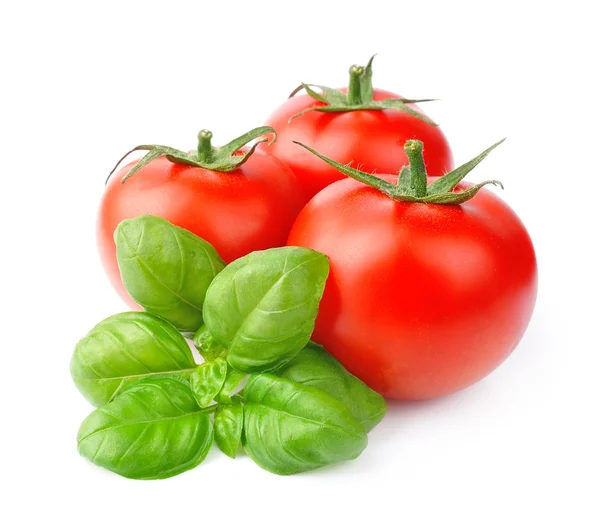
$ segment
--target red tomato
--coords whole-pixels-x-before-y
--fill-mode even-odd
[[[136,163],[131,163],[114,174],[108,184],[99,209],[97,235],[102,262],[114,287],[128,303],[133,304],[122,284],[116,260],[113,233],[116,227],[122,220],[144,214],[157,215],[196,234],[211,243],[227,263],[253,251],[284,245],[291,226],[301,207],[298,183],[293,173],[275,157],[262,151],[257,151],[241,166],[232,172],[218,172],[196,167],[173,163],[163,157],[153,161],[123,183],[119,181]]]
[[[537,290],[537,268],[533,246],[525,227],[512,210],[496,195],[483,188],[473,199],[458,205],[443,205],[394,201],[377,190],[348,178],[333,184],[316,195],[300,213],[289,236],[288,244],[311,248],[329,256],[331,269],[319,312],[313,339],[323,345],[353,373],[385,397],[408,400],[433,398],[451,393],[471,385],[495,369],[517,346],[532,316]],[[458,191],[471,185],[460,183]]]
[[[403,146],[408,139],[420,139],[425,145],[425,162],[430,176],[441,176],[454,168],[450,147],[440,128],[396,109],[380,110],[363,110],[329,113],[311,111],[289,121],[289,119],[307,108],[325,105],[307,95],[298,95],[287,99],[267,120],[267,124],[277,131],[277,140],[269,150],[289,166],[297,176],[308,200],[323,188],[338,180],[343,179],[344,175],[324,163],[291,141],[299,141],[313,148],[322,154],[339,162],[370,173],[389,174],[399,172],[400,168],[408,163]],[[373,97],[375,101],[400,97],[392,93],[381,90],[374,90]],[[419,109],[411,104],[412,109]]]

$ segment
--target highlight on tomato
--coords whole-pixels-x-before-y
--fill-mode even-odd
[[[450,145],[441,130],[415,103],[425,102],[431,99],[408,99],[388,91],[372,88],[372,57],[366,66],[352,66],[349,71],[350,77],[348,88],[334,89],[323,86],[303,83],[292,94],[265,122],[277,131],[278,140],[270,149],[295,172],[304,191],[306,201],[328,185],[344,177],[343,173],[320,161],[309,153],[298,149],[292,141],[299,141],[343,164],[371,173],[397,173],[408,161],[402,147],[407,140],[414,139],[422,141],[425,145],[425,161],[430,176],[442,176],[454,167]],[[303,89],[306,94],[297,95]]]
[[[427,179],[421,141],[409,140],[403,147],[410,163],[396,176],[374,176],[331,160],[304,145],[306,150],[350,178],[332,184],[316,195],[304,208],[293,225],[287,244],[307,247],[326,254],[330,262],[330,271],[312,339],[321,344],[351,372],[385,397],[405,400],[430,399],[458,391],[482,379],[504,361],[520,342],[532,315],[537,291],[537,264],[533,245],[525,226],[506,203],[483,186],[500,182],[488,181],[475,185],[461,181],[495,146],[441,178]]]
[[[99,209],[97,225],[97,240],[102,262],[114,288],[131,306],[135,304],[123,287],[116,258],[116,251],[113,233],[121,221],[144,214],[159,216],[178,226],[190,231],[212,244],[226,264],[251,252],[284,245],[293,222],[302,206],[298,182],[292,171],[283,163],[266,151],[256,149],[259,144],[276,140],[273,128],[265,126],[255,129],[218,148],[211,145],[212,134],[205,129],[199,133],[197,151],[185,152],[161,145],[141,145],[128,152],[111,172]],[[141,149],[148,152],[143,158],[117,169],[128,154]],[[246,144],[258,138],[251,147],[245,148]]]

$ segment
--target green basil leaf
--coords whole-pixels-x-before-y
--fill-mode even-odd
[[[204,324],[194,335],[193,338],[194,345],[202,357],[207,361],[211,361],[221,356],[226,354],[226,349],[213,340],[214,339]]]
[[[145,312],[126,312],[109,317],[98,324],[76,345],[70,365],[71,374],[78,389],[91,403],[97,406],[104,405],[118,392],[128,385],[143,378],[172,373],[185,377],[189,376],[196,366],[192,353],[186,341],[176,329],[166,320]]]
[[[78,449],[81,455],[98,465],[125,477],[137,479],[160,479],[173,476],[197,466],[206,456],[211,446],[213,438],[212,422],[208,414],[199,409],[188,384],[175,379],[161,378],[140,381],[128,388],[106,405],[93,411],[81,424],[78,435]]]
[[[196,331],[202,324],[202,308],[207,289],[212,280],[224,267],[224,263],[212,245],[188,231],[175,226],[164,219],[148,215],[143,215],[136,218],[122,221],[115,231],[116,254],[124,286],[133,299],[147,311],[165,318],[182,331]]]
[[[236,458],[240,446],[243,426],[243,406],[238,399],[231,405],[222,405],[217,408],[214,420],[214,434],[215,442],[221,451],[231,458]]]
[[[358,457],[367,445],[367,436],[363,426],[344,404],[319,389],[270,374],[251,375],[244,389],[244,447],[249,456],[262,468],[277,474],[286,475],[312,470],[326,465]]]
[[[325,392],[346,405],[357,420],[361,422],[367,432],[377,425],[385,415],[386,407],[384,398],[346,370],[342,365],[321,346],[310,341],[305,348],[294,358],[277,370],[273,374],[301,384],[315,387]]]
[[[227,363],[225,359],[221,357],[213,361],[205,362],[197,367],[190,376],[190,381],[193,393],[199,406],[202,408],[207,407],[217,395],[221,389],[225,381],[227,373]]]
[[[247,375],[246,373],[238,371],[228,365],[228,370],[226,379],[221,389],[214,400],[220,404],[229,404],[233,403],[232,397],[235,393],[236,390]]]
[[[326,255],[301,247],[284,247],[254,252],[235,261],[216,277],[207,291],[203,313],[206,326],[216,341],[228,349],[227,359],[232,366],[241,371],[254,372],[271,370],[291,359],[306,345],[313,331],[315,320],[329,270],[329,264]]]

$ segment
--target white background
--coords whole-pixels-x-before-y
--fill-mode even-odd
[[[448,2],[370,2],[203,1],[188,2],[5,2],[0,9],[0,124],[2,156],[0,167],[1,389],[0,477],[4,484],[0,521],[4,524],[203,524],[240,522],[270,524],[338,524],[471,525],[598,524],[598,372],[600,365],[598,282],[599,83],[597,26],[590,1]],[[211,128],[218,144],[259,125],[301,80],[341,87],[351,63],[364,63],[376,51],[374,84],[410,97],[441,98],[425,107],[451,141],[457,163],[463,163],[503,136],[509,139],[470,176],[470,180],[501,179],[507,189],[501,193],[528,226],[539,258],[540,288],[535,315],[521,344],[504,365],[478,385],[445,399],[424,403],[391,403],[385,421],[370,434],[370,446],[357,461],[286,479],[262,471],[247,458],[232,461],[215,450],[199,468],[167,481],[133,482],[99,469],[78,456],[74,439],[80,422],[91,409],[72,384],[67,366],[74,345],[98,320],[125,308],[104,277],[95,248],[95,214],[106,174],[124,151],[139,143],[160,143],[192,149],[198,129]]]

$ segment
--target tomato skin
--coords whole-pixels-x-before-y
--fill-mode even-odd
[[[396,202],[372,188],[350,179],[333,184],[315,196],[299,214],[287,243],[311,248],[329,255],[331,268],[312,339],[321,344],[349,370],[387,398],[410,400],[429,399],[449,394],[471,385],[491,372],[514,350],[526,329],[533,311],[537,290],[537,266],[532,242],[522,222],[504,202],[490,191],[483,189],[471,200],[459,205],[442,205]]]
[[[305,192],[306,202],[322,189],[345,176],[291,141],[300,141],[327,157],[370,173],[388,174],[399,173],[401,167],[409,163],[402,146],[408,139],[419,139],[425,144],[424,157],[428,173],[432,176],[441,176],[455,167],[449,144],[439,127],[432,125],[399,110],[363,110],[335,113],[310,111],[288,122],[290,118],[307,108],[325,105],[306,94],[289,98],[265,122],[277,131],[277,140],[269,150],[289,166],[297,176]],[[374,101],[400,97],[395,94],[382,90],[374,90]],[[415,105],[410,105],[415,109],[420,109]]]
[[[257,150],[241,167],[231,172],[216,172],[195,167],[172,163],[165,158],[157,158],[121,185],[120,180],[133,166],[135,162],[121,168],[109,181],[99,208],[97,224],[97,240],[102,262],[114,288],[131,306],[135,304],[123,287],[116,259],[116,249],[113,237],[114,230],[122,220],[144,214],[158,215],[212,243],[223,259],[228,263],[252,251],[284,245],[291,226],[302,205],[298,183],[292,171],[273,156]]]

